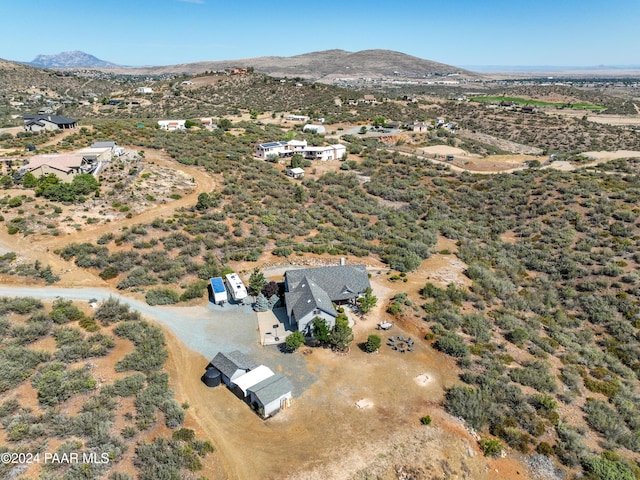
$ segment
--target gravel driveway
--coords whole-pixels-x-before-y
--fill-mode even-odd
[[[87,302],[92,299],[103,301],[111,296],[128,305],[147,319],[158,322],[169,329],[190,349],[198,352],[210,360],[220,351],[239,350],[248,355],[258,363],[264,364],[274,371],[286,375],[294,386],[294,396],[298,396],[315,381],[316,377],[307,370],[304,356],[297,354],[288,354],[281,351],[279,346],[261,346],[259,341],[257,317],[249,305],[226,304],[222,307],[209,303],[205,306],[184,307],[168,306],[150,306],[143,302],[101,288],[17,287],[0,286],[0,297],[31,297],[43,300],[54,300],[59,297],[67,299]]]

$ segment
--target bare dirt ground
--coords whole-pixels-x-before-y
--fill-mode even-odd
[[[225,387],[207,388],[199,379],[207,359],[187,349],[167,332],[171,354],[168,366],[178,401],[189,402],[188,416],[200,427],[199,431],[212,440],[218,451],[207,460],[206,473],[211,479],[276,479],[307,480],[376,478],[385,479],[401,478],[400,471],[416,473],[409,478],[423,479],[447,476],[472,479],[495,478],[527,478],[526,469],[512,459],[486,460],[479,451],[475,440],[459,421],[451,418],[439,406],[444,389],[457,381],[454,362],[421,345],[412,353],[402,354],[384,346],[378,354],[367,354],[354,346],[348,355],[337,355],[329,350],[315,349],[294,353],[306,356],[309,370],[317,372],[320,378],[310,389],[294,400],[292,407],[264,422]],[[368,325],[356,324],[356,342],[364,340],[372,330]],[[432,416],[433,424],[427,427],[420,425],[420,417],[426,414]],[[419,383],[414,378],[426,374],[431,381]],[[358,409],[357,402],[368,407]]]
[[[584,111],[568,110],[549,110],[551,111],[541,110],[545,113],[551,115],[557,115],[575,118],[582,118],[586,115],[588,121],[596,123],[618,126],[623,126],[640,125],[640,115],[621,115],[601,113],[602,114],[590,113]]]
[[[516,457],[488,461],[479,452],[476,441],[460,422],[446,414],[440,406],[445,389],[458,381],[455,362],[418,339],[414,352],[401,354],[384,345],[378,354],[367,354],[358,347],[372,333],[381,333],[374,328],[384,316],[385,301],[399,291],[408,291],[415,299],[419,290],[428,280],[441,285],[464,282],[464,265],[455,258],[455,243],[440,238],[438,253],[427,260],[404,282],[395,284],[388,281],[382,269],[373,264],[372,286],[380,300],[377,308],[363,319],[357,319],[354,328],[355,340],[348,355],[339,355],[324,349],[305,349],[294,354],[304,356],[306,369],[319,379],[304,392],[299,392],[291,408],[264,422],[226,388],[209,389],[199,380],[207,359],[189,349],[166,330],[170,356],[167,366],[178,401],[189,403],[186,425],[214,443],[218,451],[206,459],[204,473],[211,479],[355,479],[376,477],[381,479],[453,477],[473,479],[527,478],[526,470]],[[101,279],[61,259],[52,252],[70,242],[93,241],[103,234],[172,214],[176,208],[194,205],[199,193],[213,191],[218,185],[217,181],[195,168],[179,165],[160,152],[146,151],[146,161],[182,172],[196,180],[193,189],[178,200],[158,205],[126,218],[114,218],[111,222],[87,225],[67,235],[26,239],[0,232],[0,247],[52,266],[61,276],[60,286],[106,286]],[[415,335],[419,330],[415,325],[399,322],[392,331],[382,335],[385,340],[389,334]],[[420,425],[420,418],[426,413],[432,417],[433,423],[427,427]],[[100,362],[96,362],[96,373],[107,382]],[[367,408],[358,408],[355,404],[363,399]]]

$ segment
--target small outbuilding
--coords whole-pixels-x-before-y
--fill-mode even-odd
[[[286,175],[293,178],[297,179],[301,179],[304,177],[304,173],[305,173],[303,169],[299,167],[293,167],[295,168],[290,168],[285,171]]]
[[[284,376],[280,374],[275,374],[249,388],[249,400],[250,404],[263,418],[267,418],[271,416],[281,409],[284,409],[290,406],[292,397],[292,386],[289,380]]]
[[[236,393],[240,398],[244,398],[248,396],[248,390],[252,387],[274,375],[274,372],[268,367],[264,365],[261,365],[234,380],[237,389]]]
[[[227,352],[228,353],[219,352],[210,363],[210,365],[220,371],[222,383],[232,388],[235,384],[234,380],[251,370],[257,367],[256,363],[238,350]]]

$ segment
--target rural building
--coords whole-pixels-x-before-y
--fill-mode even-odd
[[[267,418],[275,413],[279,410],[289,407],[292,399],[292,386],[289,380],[284,376],[280,374],[274,374],[268,378],[249,388],[249,403],[263,418]]]
[[[284,119],[286,120],[298,122],[307,122],[310,120],[310,116],[300,115],[289,115]]]
[[[113,156],[119,157],[125,153],[125,149],[117,145],[116,141],[95,141],[89,148],[96,149],[109,149],[112,157]]]
[[[158,123],[160,129],[170,131],[183,130],[186,128],[185,124],[186,120],[159,120]]]
[[[150,87],[138,87],[136,91],[137,93],[146,94],[150,94],[154,93],[153,89]]]
[[[298,167],[293,167],[295,168],[290,168],[285,171],[286,175],[293,178],[298,179],[300,179],[304,177],[304,171],[302,168]]]
[[[339,144],[318,147],[308,146],[306,141],[292,140],[288,142],[282,141],[257,144],[255,148],[255,157],[262,159],[266,159],[272,155],[276,155],[281,158],[289,157],[296,153],[300,153],[304,158],[312,160],[331,160],[340,159],[346,154],[346,146]]]
[[[288,142],[284,141],[280,141],[276,142],[272,142],[264,143],[256,145],[255,150],[255,157],[266,160],[270,155],[277,155],[280,157],[284,157],[289,150]]]
[[[308,124],[303,127],[303,132],[313,132],[318,134],[322,134],[326,133],[326,128],[322,125],[321,125]]]
[[[414,122],[413,125],[413,131],[419,133],[423,133],[428,131],[431,127],[431,125],[427,122]]]
[[[374,104],[377,103],[375,96],[370,94],[367,94],[358,100],[358,103],[370,104]]]
[[[324,319],[330,327],[334,327],[337,314],[333,304],[348,303],[354,302],[370,285],[369,278],[364,265],[349,266],[342,265],[305,269],[285,271],[285,302],[288,316],[291,322],[297,325],[298,330],[307,335],[311,335],[311,322],[316,316]]]
[[[326,161],[329,160],[341,159],[345,155],[346,151],[346,146],[339,144],[334,144],[334,145],[318,147],[308,147],[304,150],[303,154],[306,159]]]
[[[97,164],[96,156],[79,154],[53,154],[51,155],[38,155],[30,158],[28,164],[23,169],[24,173],[30,172],[37,178],[50,174],[54,175],[64,182],[71,182],[75,176],[81,173],[91,173],[95,168]]]
[[[225,275],[227,285],[232,297],[236,301],[241,301],[247,297],[248,295],[246,288],[239,276],[235,273]]]
[[[235,350],[227,353],[220,352],[211,360],[210,365],[219,371],[221,375],[222,382],[229,387],[233,387],[235,384],[235,380],[251,370],[257,367],[257,364],[252,360],[239,351]]]
[[[268,367],[264,365],[259,365],[259,366],[240,376],[234,380],[236,387],[236,393],[240,398],[244,398],[248,396],[248,389],[268,378],[274,375],[274,372]]]
[[[24,129],[27,131],[33,131],[35,132],[45,130],[70,129],[77,127],[77,119],[54,115],[43,115],[37,114],[35,115],[26,115],[23,117],[24,123]]]
[[[213,119],[210,117],[203,117],[205,118],[200,118],[201,126],[207,128],[213,128],[215,125]]]
[[[227,292],[225,286],[221,277],[212,277],[210,281],[214,303],[221,305],[222,304],[228,301]]]
[[[539,112],[538,111],[537,107],[530,105],[524,105],[526,106],[522,106],[520,110],[523,113],[527,113],[531,114]]]

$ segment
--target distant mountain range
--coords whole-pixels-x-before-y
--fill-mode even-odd
[[[32,61],[25,64],[41,68],[58,69],[91,68],[108,69],[115,73],[148,75],[169,74],[195,74],[238,67],[252,67],[256,72],[278,77],[299,77],[314,81],[332,82],[336,79],[369,78],[421,78],[435,76],[443,77],[454,75],[469,78],[478,78],[479,74],[457,67],[423,59],[398,52],[380,49],[351,52],[336,49],[309,53],[288,57],[272,56],[220,61],[209,61],[163,66],[126,67],[102,60],[81,51],[65,52],[55,55],[39,55]]]
[[[25,62],[26,64],[34,67],[51,69],[60,68],[78,68],[82,67],[93,68],[115,68],[120,66],[113,63],[99,59],[92,55],[79,51],[69,51],[51,55],[38,55],[32,62]]]

